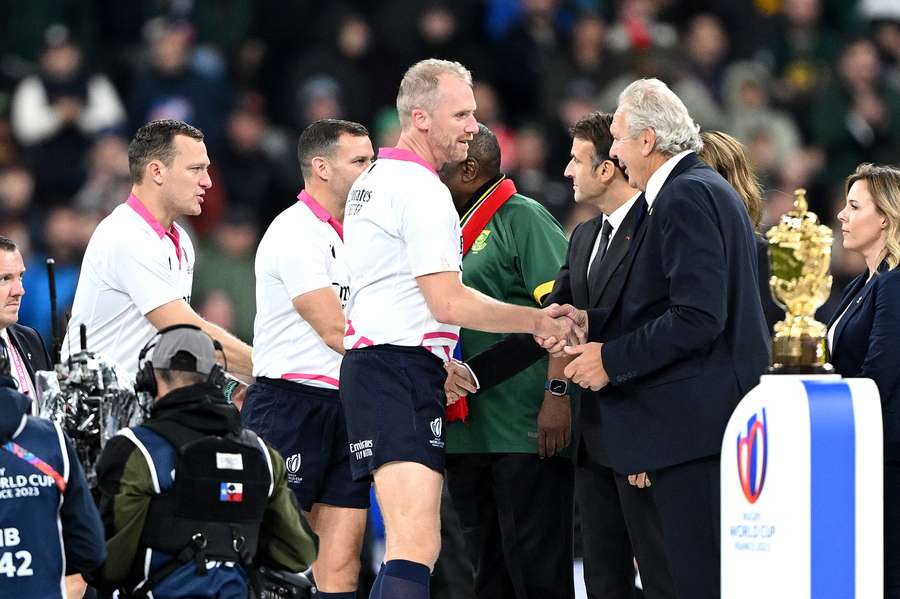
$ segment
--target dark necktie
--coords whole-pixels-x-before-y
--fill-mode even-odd
[[[610,219],[605,219],[601,229],[598,251],[590,267],[589,282],[592,286],[600,270],[600,266],[607,250],[613,228],[609,220]]]

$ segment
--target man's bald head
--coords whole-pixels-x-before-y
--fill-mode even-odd
[[[469,143],[468,158],[474,159],[478,163],[480,176],[486,179],[494,177],[500,172],[501,158],[501,153],[499,144],[495,135],[488,127],[483,124],[479,123],[477,132]]]
[[[501,154],[499,144],[495,135],[488,127],[479,123],[477,132],[469,143],[467,157],[462,161],[455,163],[447,163],[441,168],[439,175],[448,188],[458,209],[462,208],[469,200],[473,193],[486,183],[500,174]]]

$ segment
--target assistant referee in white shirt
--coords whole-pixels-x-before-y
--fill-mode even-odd
[[[313,568],[319,599],[356,599],[361,552],[370,494],[369,481],[353,481],[350,468],[346,425],[338,389],[345,328],[344,306],[349,294],[349,281],[343,254],[343,214],[348,192],[355,178],[372,163],[374,152],[366,128],[355,122],[325,118],[309,125],[300,136],[297,153],[305,188],[294,203],[275,218],[261,240],[255,258],[257,312],[254,324],[254,373],[257,381],[248,389],[242,411],[243,425],[257,433],[285,457],[287,481],[320,542]]]
[[[156,120],[146,124],[137,131],[128,148],[130,174],[133,186],[129,197],[98,225],[90,240],[83,261],[72,310],[72,315],[62,349],[63,360],[79,349],[79,325],[86,324],[89,351],[100,353],[132,375],[137,371],[139,351],[159,329],[182,323],[196,324],[222,345],[230,372],[249,377],[252,373],[251,347],[217,326],[203,319],[189,306],[195,255],[188,233],[174,221],[177,217],[200,214],[205,193],[213,185],[208,173],[210,163],[201,131],[191,125],[175,120]]]

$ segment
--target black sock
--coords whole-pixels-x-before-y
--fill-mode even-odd
[[[430,569],[426,565],[406,560],[395,559],[388,561],[382,569],[380,575],[382,579],[380,587],[380,594],[373,599],[430,599]]]

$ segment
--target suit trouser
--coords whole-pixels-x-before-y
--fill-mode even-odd
[[[648,472],[653,485],[642,489],[629,485],[626,475],[615,473],[617,488],[640,572],[646,599],[717,599],[720,595],[720,521],[719,456],[713,456]]]
[[[613,470],[594,462],[585,461],[575,468],[575,495],[579,511],[584,558],[584,578],[588,599],[635,599],[637,592],[635,585],[634,555],[625,522]]]
[[[467,551],[460,523],[445,479],[442,491],[440,512],[441,524],[441,550],[433,571],[430,588],[431,599],[475,599],[474,584],[474,572]]]
[[[574,599],[573,560],[573,508],[574,466],[569,458],[557,457],[542,459],[533,454],[459,454],[447,456],[447,480],[475,571],[476,596],[483,599]]]
[[[884,463],[884,559],[885,599],[900,599],[900,464],[894,463]]]

